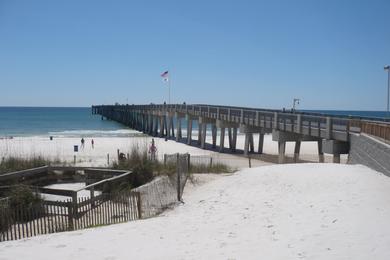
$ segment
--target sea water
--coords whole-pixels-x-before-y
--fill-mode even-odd
[[[85,107],[0,107],[0,138],[8,137],[27,136],[46,136],[65,137],[100,136],[127,136],[136,134],[136,132],[114,121],[102,120],[100,115],[92,115],[91,108]]]

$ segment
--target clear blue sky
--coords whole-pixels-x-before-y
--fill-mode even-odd
[[[159,74],[168,69],[171,73],[172,97],[174,102],[205,103],[274,108],[291,107],[293,97],[301,98],[300,109],[384,110],[386,106],[387,76],[383,66],[390,63],[390,1],[340,1],[321,0],[317,1],[228,1],[167,1],[38,1],[0,0],[0,106],[88,106],[92,104],[121,103],[160,103],[167,99],[168,91]]]

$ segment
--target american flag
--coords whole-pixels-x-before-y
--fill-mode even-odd
[[[169,78],[168,71],[165,71],[165,72],[161,74],[161,76],[163,79],[163,81],[167,82]]]

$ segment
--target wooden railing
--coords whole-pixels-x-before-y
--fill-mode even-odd
[[[361,122],[361,132],[377,137],[381,138],[387,141],[390,141],[390,125],[376,122],[370,122],[365,121]]]

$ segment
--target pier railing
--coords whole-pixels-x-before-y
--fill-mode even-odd
[[[390,125],[379,122],[374,122],[362,121],[361,124],[361,132],[366,133],[373,136],[378,137],[386,141],[390,141]]]

